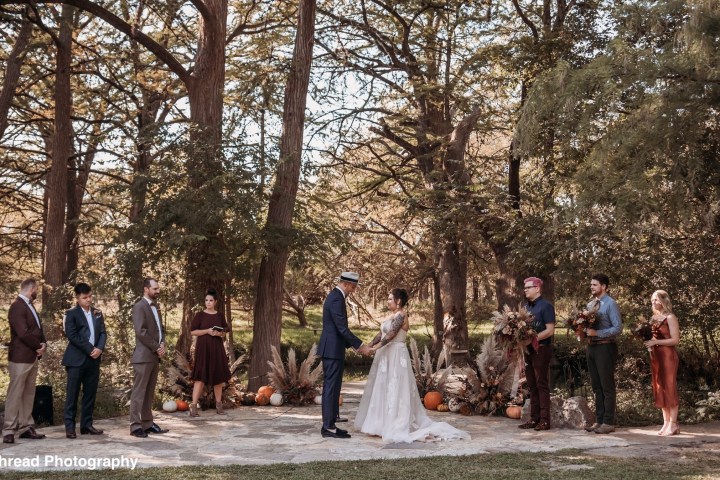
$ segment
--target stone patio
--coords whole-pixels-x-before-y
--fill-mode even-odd
[[[716,454],[720,454],[720,422],[691,426],[682,426],[682,435],[664,438],[656,435],[658,427],[636,428],[620,428],[612,435],[599,435],[576,430],[554,429],[542,433],[516,429],[520,421],[497,417],[466,417],[455,414],[431,412],[432,419],[446,421],[469,432],[473,440],[464,441],[403,444],[383,444],[381,439],[353,432],[352,424],[362,391],[363,383],[346,383],[343,387],[344,404],[340,413],[350,419],[348,428],[353,434],[351,439],[322,438],[320,434],[321,416],[320,406],[298,407],[242,407],[227,411],[227,416],[218,416],[212,411],[203,412],[201,417],[191,420],[186,412],[156,413],[156,422],[171,432],[139,440],[129,434],[128,416],[96,421],[95,425],[105,430],[105,436],[78,435],[76,440],[66,440],[63,426],[48,427],[38,430],[47,435],[45,440],[17,440],[13,445],[0,444],[0,470],[52,470],[88,467],[90,459],[123,459],[142,468],[162,466],[296,463],[316,461],[386,459],[507,452],[554,451],[567,448],[578,448],[594,455],[646,457],[665,454],[669,451],[681,456],[683,450],[697,449]],[[10,465],[25,460],[25,465]],[[27,465],[35,458],[37,465]]]

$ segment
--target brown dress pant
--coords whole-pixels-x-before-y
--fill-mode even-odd
[[[130,410],[131,432],[139,428],[148,429],[153,425],[152,407],[159,368],[159,361],[147,363],[134,363],[134,381],[130,399]]]
[[[550,401],[549,378],[549,366],[553,351],[552,345],[540,345],[537,352],[532,346],[528,347],[531,353],[525,355],[526,363],[526,378],[530,396],[531,404],[531,420],[536,421],[545,421],[550,422]]]

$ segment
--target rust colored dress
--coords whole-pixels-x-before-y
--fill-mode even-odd
[[[204,335],[196,337],[195,360],[191,377],[194,380],[203,382],[208,385],[215,385],[227,382],[230,378],[230,373],[223,338],[218,336]],[[217,326],[224,328],[227,332],[228,326],[223,316],[219,313],[213,314],[209,314],[202,311],[196,314],[191,325],[191,331],[208,329]]]
[[[679,405],[679,400],[677,388],[677,373],[679,362],[678,354],[674,346],[665,346],[657,345],[652,348],[650,353],[652,373],[652,385],[655,401],[655,405],[659,408],[667,408],[674,407]],[[662,340],[671,338],[666,316],[660,323],[653,326],[653,339]]]

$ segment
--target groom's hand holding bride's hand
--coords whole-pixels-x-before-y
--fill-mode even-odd
[[[357,350],[358,353],[362,355],[370,355],[372,352],[370,348],[367,344],[362,344]]]

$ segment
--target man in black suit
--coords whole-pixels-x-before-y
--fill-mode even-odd
[[[77,303],[76,307],[67,311],[64,318],[64,330],[69,342],[61,363],[66,367],[67,375],[66,401],[64,411],[64,420],[66,432],[66,437],[72,439],[76,438],[75,423],[78,399],[81,387],[83,391],[80,427],[80,434],[101,435],[103,431],[93,426],[93,412],[99,380],[101,356],[105,347],[107,338],[103,316],[100,311],[92,307],[93,298],[91,287],[85,283],[78,283],[74,288]]]
[[[318,349],[318,355],[322,358],[324,375],[324,380],[322,396],[322,411],[323,425],[320,432],[323,437],[344,438],[350,438],[350,434],[346,431],[335,426],[339,413],[339,399],[344,367],[345,350],[351,346],[362,355],[370,354],[367,346],[349,330],[345,298],[356,290],[359,280],[359,275],[354,272],[342,272],[337,287],[329,293],[323,305],[323,328]]]

